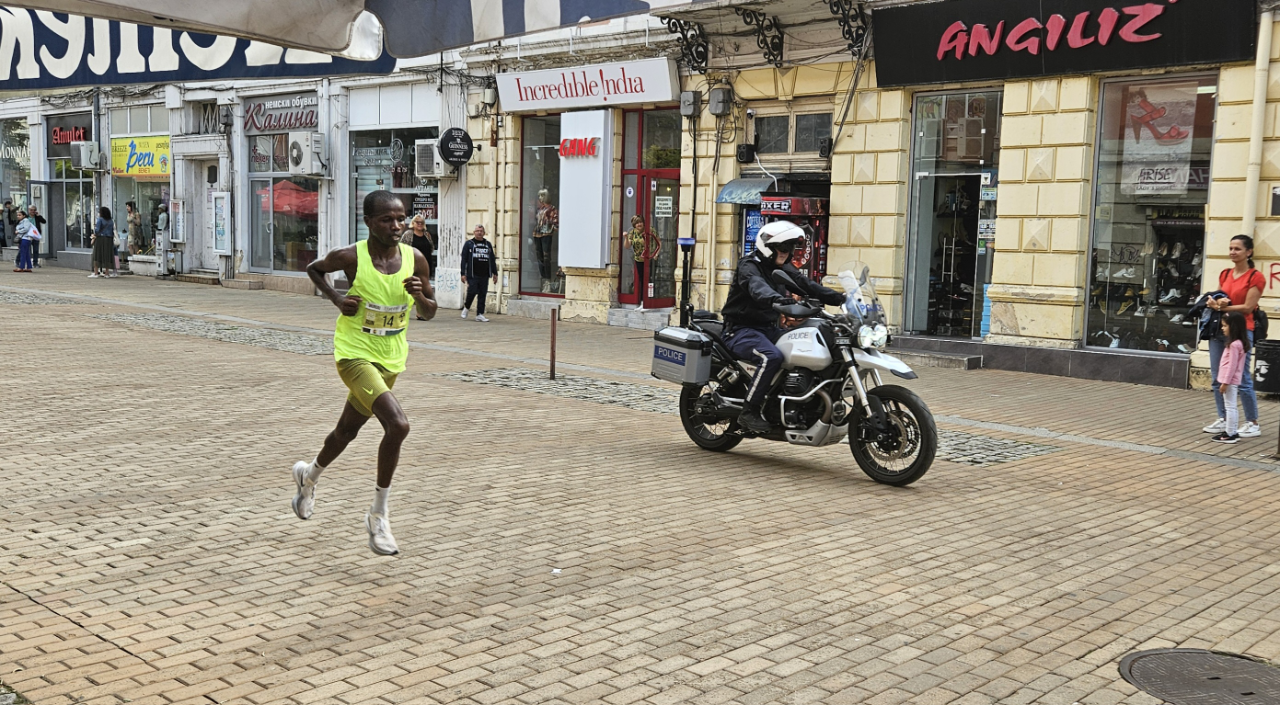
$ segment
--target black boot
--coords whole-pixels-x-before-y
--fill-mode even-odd
[[[738,425],[751,432],[761,434],[769,432],[772,427],[770,423],[764,419],[758,406],[746,405],[737,420]]]

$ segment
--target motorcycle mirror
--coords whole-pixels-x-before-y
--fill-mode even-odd
[[[784,271],[780,269],[776,269],[772,272],[771,276],[774,281],[792,292],[801,294],[806,293],[801,290],[796,282]]]
[[[869,266],[863,265],[861,270],[858,274],[858,280],[861,285],[866,285],[869,279]]]

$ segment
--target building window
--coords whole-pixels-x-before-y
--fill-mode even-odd
[[[1086,346],[1187,354],[1197,347],[1197,327],[1185,312],[1199,292],[1204,261],[1205,221],[1217,93],[1216,76],[1191,76],[1175,78],[1114,81],[1103,84],[1098,146],[1098,156],[1086,336]]]
[[[560,188],[560,160],[558,151],[561,120],[559,116],[528,117],[523,120],[522,180],[521,195],[521,251],[520,292],[562,295],[564,278],[560,275],[558,259]]]
[[[819,113],[796,115],[796,129],[794,145],[794,152],[819,152],[821,142],[831,138],[832,113]]]
[[[771,117],[759,117],[755,119],[755,133],[758,153],[767,154],[787,153],[789,149],[790,137],[790,116],[773,116]]]
[[[419,180],[416,176],[415,143],[420,140],[437,139],[439,130],[433,127],[353,132],[351,138],[351,167],[354,202],[352,213],[351,242],[368,239],[368,229],[363,219],[363,200],[368,193],[378,190],[388,190],[398,195],[404,205],[409,221],[416,215],[422,215],[431,238],[438,244],[438,186],[436,181]],[[405,227],[412,227],[408,221]]]
[[[164,134],[169,132],[168,109],[162,104],[146,106],[138,106],[114,108],[109,111],[110,135],[133,135]]]

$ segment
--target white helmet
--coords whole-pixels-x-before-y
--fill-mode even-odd
[[[801,246],[805,239],[805,231],[797,224],[785,221],[775,221],[765,225],[759,230],[756,241],[756,249],[770,257],[774,256],[774,251],[770,245],[791,242],[796,249]]]

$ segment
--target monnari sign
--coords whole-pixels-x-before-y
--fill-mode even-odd
[[[295,94],[247,99],[244,104],[244,128],[247,135],[313,130],[318,129],[318,94],[312,93]]]
[[[1256,40],[1256,6],[1253,0],[1154,0],[1146,3],[1133,0],[953,0],[912,4],[875,10],[873,25],[878,83],[885,86],[930,84],[1064,74],[1224,63],[1254,59]]]
[[[675,65],[668,57],[635,61],[536,71],[498,74],[496,78],[503,109],[509,112],[568,109],[589,107],[596,108],[645,103],[670,103],[678,98],[678,83]]]

